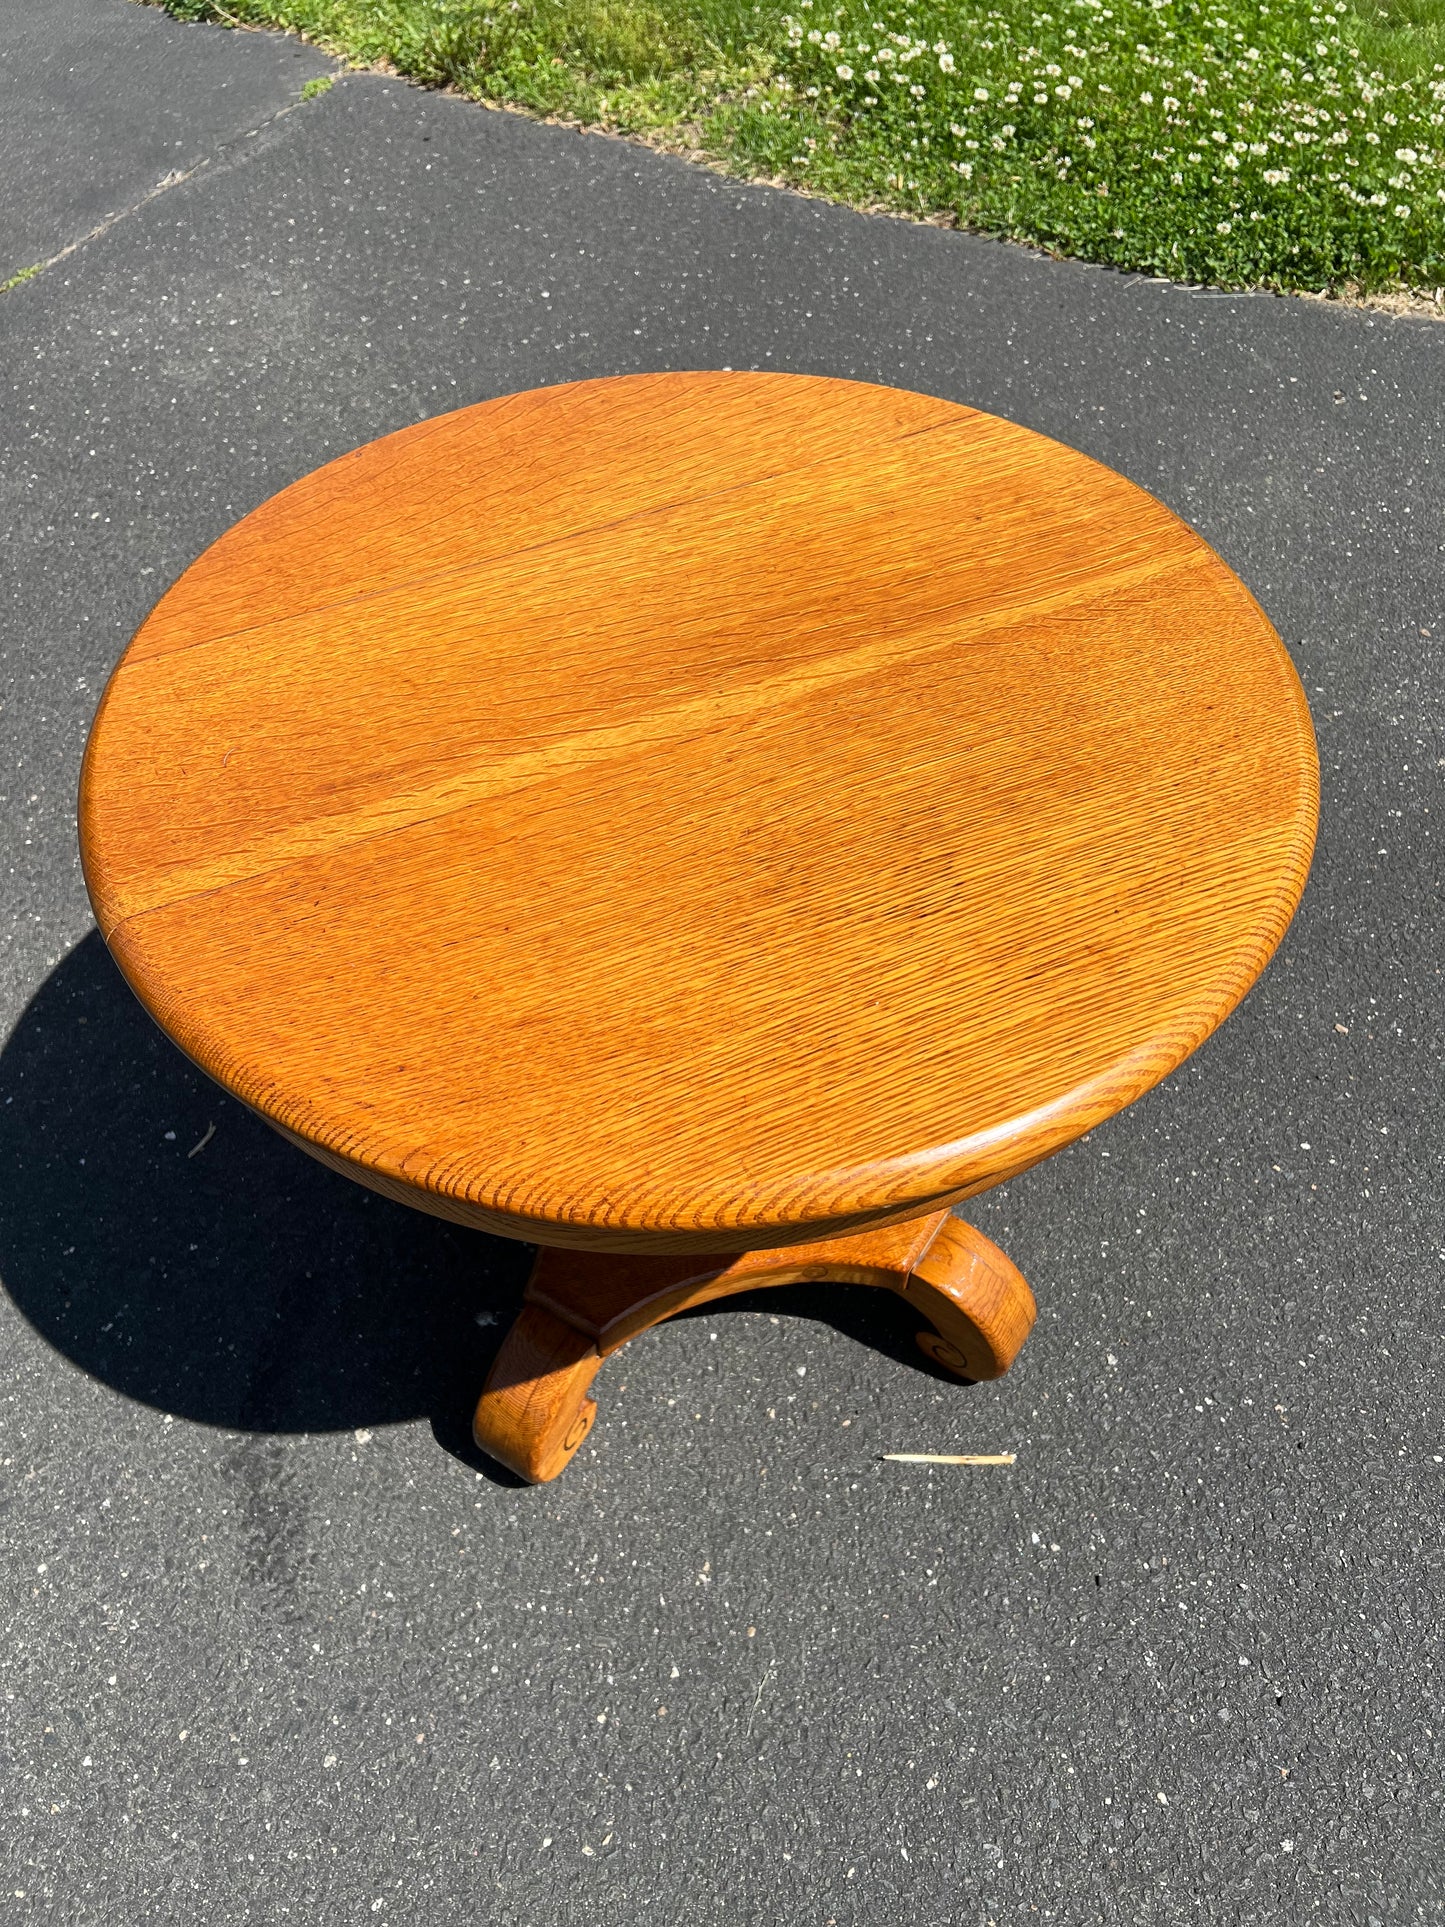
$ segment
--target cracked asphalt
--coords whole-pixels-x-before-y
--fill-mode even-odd
[[[1442,1373],[1441,831],[1445,328],[1317,303],[1194,293],[753,187],[644,151],[357,74],[301,105],[301,84],[335,64],[292,41],[181,25],[126,0],[5,0],[0,15],[0,276],[52,263],[0,297],[0,525],[4,531],[0,976],[0,1913],[53,1922],[735,1923],[1402,1922],[1445,1918]],[[1215,544],[1263,602],[1301,667],[1322,747],[1323,825],[1310,891],[1280,955],[1247,1003],[1173,1079],[1106,1128],[970,1209],[1034,1281],[1041,1322],[1008,1380],[962,1389],[927,1374],[890,1305],[843,1291],[743,1300],[655,1333],[605,1368],[599,1425],[558,1486],[521,1490],[469,1456],[466,1413],[523,1278],[525,1252],[404,1212],[309,1163],[208,1085],[148,1026],[94,935],[75,855],[74,785],[103,679],[156,595],[231,521],[295,476],[385,431],[455,404],[579,375],[717,365],[793,368],[910,386],[996,411],[1086,450],[1157,493]],[[1012,1469],[884,1464],[891,1450],[1016,1452]]]

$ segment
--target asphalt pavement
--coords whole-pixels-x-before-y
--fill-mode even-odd
[[[302,82],[336,64],[292,41],[179,24],[127,0],[5,1],[0,26],[0,274],[53,263],[0,297],[0,735],[0,1629],[0,1912],[6,1920],[624,1927],[654,1919],[845,1927],[1445,1919],[1445,1665],[1440,1642],[1445,1445],[1441,848],[1445,605],[1445,326],[1313,302],[1192,292],[733,182],[686,163],[361,74],[302,104]],[[526,1269],[522,1249],[418,1218],[310,1164],[207,1083],[148,1025],[93,932],[74,847],[78,759],[105,676],[155,597],[237,516],[331,456],[445,407],[576,376],[708,366],[782,368],[898,384],[987,408],[1080,447],[1159,495],[1212,541],[1263,603],[1301,668],[1321,744],[1324,819],[1310,890],[1279,956],[1248,1001],[1174,1078],[1091,1138],[969,1208],[1034,1282],[1041,1321],[1007,1380],[965,1389],[928,1374],[888,1301],[843,1291],[738,1302],[653,1333],[604,1369],[599,1424],[557,1486],[521,1489],[469,1453],[466,1415]],[[1011,1469],[883,1463],[897,1450],[1016,1452]]]

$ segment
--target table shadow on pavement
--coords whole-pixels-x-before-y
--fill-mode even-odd
[[[0,1280],[30,1323],[75,1366],[128,1397],[192,1421],[249,1432],[327,1431],[427,1419],[441,1447],[505,1483],[513,1482],[471,1445],[469,1414],[526,1282],[530,1248],[451,1225],[368,1192],[303,1155],[210,1081],[165,1038],[132,995],[94,931],[56,967],[28,1005],[0,1056]],[[799,1285],[734,1298],[699,1315],[732,1317],[751,1308],[814,1318],[895,1359],[929,1370],[913,1343],[916,1319],[884,1292]],[[666,1332],[633,1342],[665,1344]]]

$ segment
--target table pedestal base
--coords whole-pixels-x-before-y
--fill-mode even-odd
[[[917,1342],[932,1361],[964,1379],[987,1380],[1007,1371],[1036,1318],[1034,1298],[1016,1266],[980,1232],[945,1211],[874,1231],[779,1249],[676,1258],[546,1248],[539,1250],[521,1309],[492,1368],[476,1410],[472,1429],[478,1446],[531,1483],[549,1482],[563,1470],[590,1430],[598,1409],[587,1393],[603,1360],[632,1337],[684,1309],[769,1285],[824,1281],[880,1287],[897,1292],[927,1323]]]

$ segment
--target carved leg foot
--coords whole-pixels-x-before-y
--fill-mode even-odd
[[[980,1382],[1006,1373],[1029,1334],[1036,1317],[1036,1303],[1024,1277],[1002,1251],[975,1228],[949,1214],[907,1280],[895,1289],[929,1321],[932,1329],[918,1333],[918,1345],[932,1361],[961,1378]]]
[[[525,1301],[493,1365],[474,1418],[473,1437],[485,1451],[533,1484],[551,1481],[563,1470],[589,1432],[596,1415],[596,1402],[586,1395],[603,1359],[592,1339],[539,1305]]]
[[[929,1322],[918,1343],[934,1362],[966,1379],[994,1378],[1008,1369],[1035,1320],[1034,1298],[1017,1268],[983,1235],[944,1210],[905,1224],[801,1246],[710,1257],[664,1258],[553,1249],[539,1251],[520,1315],[500,1350],[477,1407],[472,1431],[480,1447],[532,1483],[551,1481],[564,1468],[589,1431],[597,1409],[587,1393],[603,1359],[636,1334],[686,1308],[772,1284],[829,1281],[893,1289]]]

